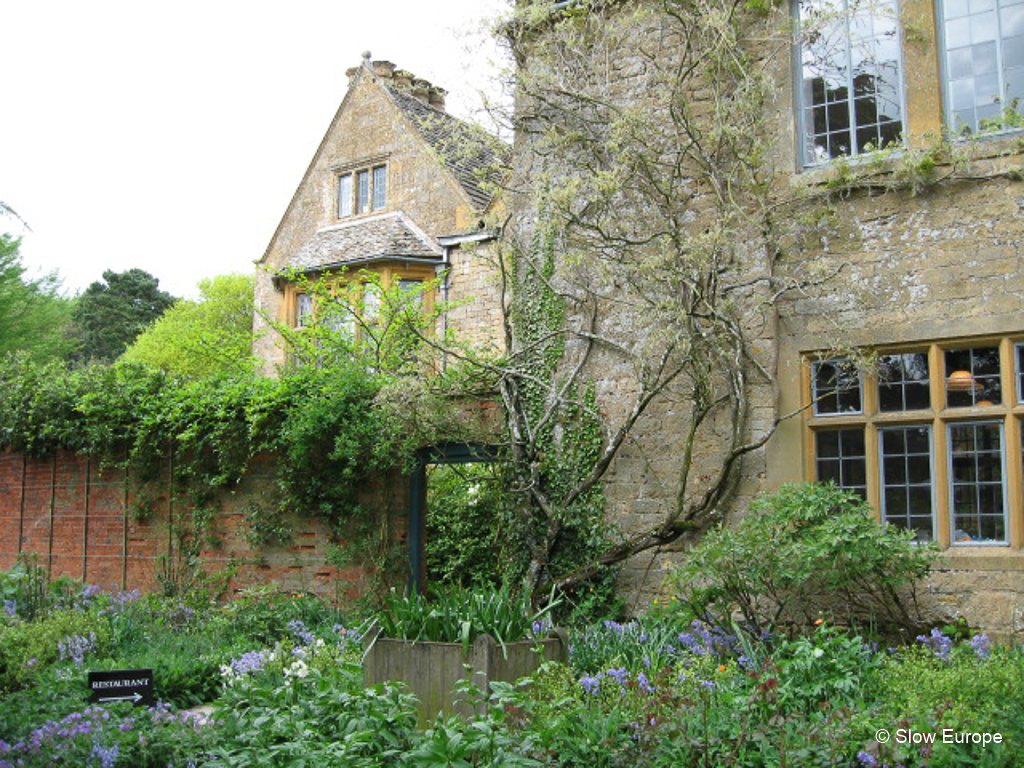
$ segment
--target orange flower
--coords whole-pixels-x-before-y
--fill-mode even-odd
[[[824,619],[823,618],[819,618],[814,621],[814,625],[816,626],[820,626],[824,621]]]
[[[719,665],[719,671],[721,672],[725,672],[727,668],[726,667],[725,665]]]

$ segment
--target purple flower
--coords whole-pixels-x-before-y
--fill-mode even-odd
[[[648,693],[654,693],[655,689],[645,674],[641,672],[637,675],[636,680],[641,689]]]
[[[624,668],[614,668],[606,670],[604,674],[618,682],[620,686],[624,688],[629,676],[628,671]]]
[[[117,757],[119,753],[119,746],[115,744],[108,748],[103,748],[97,742],[92,749],[92,757],[97,757],[101,760],[100,768],[113,768],[116,762]]]
[[[600,677],[585,676],[580,678],[579,683],[587,694],[594,694],[599,690],[600,684]]]
[[[716,685],[713,681],[705,680],[700,682],[701,687],[712,691],[716,689]]]
[[[987,635],[983,633],[972,637],[970,643],[978,659],[985,660],[991,656],[991,643]]]
[[[756,662],[744,655],[738,657],[737,661],[740,667],[746,671],[752,671],[756,669]]]
[[[15,600],[4,600],[4,610],[5,614],[9,617],[15,617],[17,614],[17,604]]]
[[[952,647],[952,639],[946,636],[942,631],[937,628],[933,628],[928,636],[923,635],[916,637],[917,640],[931,649],[935,656],[944,661],[948,661],[950,652]]]
[[[88,636],[72,635],[66,637],[58,642],[58,650],[59,658],[64,661],[70,660],[74,662],[76,666],[81,666],[84,662],[85,656],[95,649],[96,640],[96,636],[94,632],[90,632]]]
[[[292,633],[294,639],[302,645],[312,645],[315,641],[315,637],[313,633],[308,630],[303,622],[299,620],[294,620],[288,623],[288,627]]]
[[[877,768],[878,764],[877,759],[869,753],[863,750],[862,750],[857,753],[857,758],[863,768]]]

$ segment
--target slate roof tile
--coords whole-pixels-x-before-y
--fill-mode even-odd
[[[303,244],[289,262],[289,266],[301,270],[309,270],[378,258],[395,257],[427,258],[440,260],[442,250],[401,212],[392,212],[376,216],[322,228]]]
[[[397,105],[406,114],[425,140],[437,153],[469,197],[478,212],[486,209],[494,195],[509,160],[510,148],[484,130],[428,105],[397,87],[386,85]]]

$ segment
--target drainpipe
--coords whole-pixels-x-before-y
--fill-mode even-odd
[[[435,274],[440,277],[440,300],[444,306],[447,302],[449,293],[449,272],[451,251],[454,246],[447,245],[443,246],[442,262],[435,267]],[[442,313],[441,320],[442,340],[447,338],[448,322],[448,316],[447,311]],[[447,355],[442,351],[442,356],[441,367],[442,371],[446,370]]]

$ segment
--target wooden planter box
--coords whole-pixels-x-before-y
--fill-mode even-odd
[[[484,710],[490,690],[489,684],[494,681],[512,682],[537,670],[544,660],[567,661],[568,640],[564,631],[556,630],[546,639],[505,643],[505,649],[488,635],[478,636],[465,656],[461,643],[416,642],[380,637],[378,627],[364,634],[363,676],[366,687],[389,681],[403,682],[418,699],[418,718],[420,726],[425,726],[440,713],[469,716]],[[481,692],[481,698],[475,701],[456,700],[458,680],[471,678]]]

